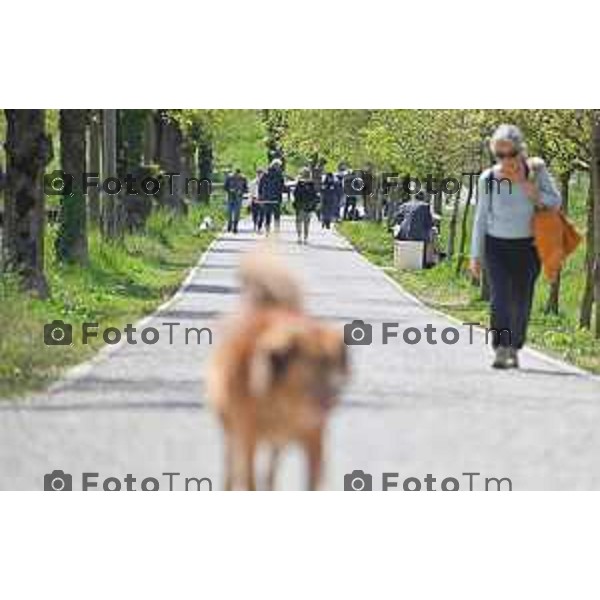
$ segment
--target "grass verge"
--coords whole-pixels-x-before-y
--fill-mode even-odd
[[[434,268],[420,271],[401,271],[393,267],[393,239],[384,226],[376,223],[362,221],[358,222],[344,222],[338,225],[338,231],[343,235],[372,263],[383,268],[408,291],[419,298],[426,304],[464,322],[477,322],[488,325],[488,303],[481,300],[478,287],[473,286],[468,277],[455,275],[455,261],[447,261]],[[583,287],[583,264],[584,248],[580,247],[563,272],[562,289],[559,315],[550,315],[543,313],[550,288],[541,276],[538,284],[529,331],[529,344],[554,356],[565,360],[594,373],[600,373],[600,340],[594,339],[592,332],[578,327],[579,304]]]
[[[187,217],[178,217],[162,212],[156,212],[150,217],[144,234],[128,235],[121,243],[106,243],[97,232],[90,232],[89,243],[90,263],[86,269],[58,264],[54,252],[55,229],[49,227],[46,242],[46,272],[52,296],[46,301],[31,298],[20,291],[15,278],[7,274],[0,276],[0,398],[14,397],[44,387],[59,376],[65,368],[79,363],[93,355],[104,342],[96,338],[86,345],[81,344],[80,333],[82,323],[88,321],[99,323],[101,330],[110,327],[122,328],[151,312],[175,292],[190,269],[220,230],[223,220],[219,200],[213,200],[213,206],[193,207]],[[72,326],[74,334],[72,345],[48,346],[44,343],[44,325],[59,319]],[[216,229],[211,232],[198,232],[198,224],[207,213],[215,219]]]

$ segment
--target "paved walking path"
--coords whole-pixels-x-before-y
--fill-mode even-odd
[[[469,486],[462,472],[480,472],[474,486],[481,489],[484,477],[510,477],[515,489],[600,489],[600,381],[525,351],[522,371],[498,372],[489,368],[490,357],[480,333],[469,343],[468,329],[439,316],[411,299],[334,234],[316,228],[309,247],[297,246],[291,220],[285,220],[278,247],[291,266],[301,274],[309,294],[309,306],[318,315],[340,325],[359,318],[373,325],[373,345],[352,347],[353,379],[340,408],[333,415],[327,445],[326,489],[343,489],[344,475],[358,468],[373,474],[373,489],[381,489],[382,471],[398,473],[400,482],[409,477],[423,478],[431,472],[438,490],[443,477],[457,477],[463,490]],[[245,223],[239,236],[223,234],[176,298],[143,325],[158,327],[163,335],[157,345],[120,346],[85,367],[77,377],[67,379],[47,392],[16,403],[0,402],[0,490],[41,489],[44,474],[58,468],[73,474],[74,488],[81,487],[81,472],[99,472],[99,481],[111,476],[122,478],[130,472],[139,484],[144,477],[157,477],[165,485],[164,471],[182,473],[173,482],[181,489],[183,477],[210,477],[221,488],[221,433],[203,394],[202,369],[211,346],[184,345],[183,331],[174,330],[172,346],[164,322],[179,322],[183,327],[214,326],[219,317],[236,307],[235,269],[241,254],[256,246],[257,238]],[[400,338],[381,344],[382,322],[398,321],[400,333],[407,327],[435,326],[438,345],[409,345]],[[303,466],[299,452],[292,450],[283,462],[284,472],[278,486],[286,490],[303,487]],[[439,332],[446,327],[459,327],[460,342],[453,346],[442,343]]]

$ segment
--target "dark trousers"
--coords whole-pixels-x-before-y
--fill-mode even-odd
[[[278,232],[279,228],[281,211],[280,204],[276,202],[264,202],[262,206],[262,214],[263,218],[262,221],[264,225],[267,232],[271,231],[271,223],[273,219],[275,223],[275,227]]]
[[[311,216],[311,210],[297,209],[296,212],[296,227],[298,239],[299,239],[303,236],[305,242],[308,238]]]
[[[255,230],[261,231],[263,219],[262,212],[262,206],[257,202],[253,202],[251,205],[251,212],[253,223]]]
[[[343,220],[348,220],[349,216],[353,217],[356,210],[357,204],[357,197],[346,197],[343,214]]]
[[[228,225],[227,229],[229,233],[232,231],[237,233],[239,218],[240,220],[241,205],[242,201],[238,198],[233,198],[228,200],[227,207]]]
[[[532,238],[510,239],[502,239],[487,235],[485,241],[485,264],[489,278],[491,297],[491,322],[492,344],[495,349],[500,345],[520,349],[525,343],[536,281],[540,271],[540,261]]]

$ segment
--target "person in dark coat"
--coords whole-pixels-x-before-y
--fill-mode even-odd
[[[348,172],[345,163],[340,163],[339,168],[335,175],[338,185],[338,194],[335,211],[335,221],[338,222],[341,220],[341,214],[342,208],[345,204],[345,200],[344,185],[345,178]]]
[[[300,174],[294,193],[294,200],[293,205],[296,212],[296,225],[298,240],[299,244],[303,242],[307,245],[308,241],[309,229],[312,212],[316,211],[318,204],[318,195],[309,169],[305,167]]]
[[[250,196],[250,208],[254,227],[254,231],[260,233],[262,228],[263,220],[261,199],[259,193],[261,179],[264,173],[263,169],[258,169],[256,172],[256,177],[250,184],[249,190]]]
[[[227,176],[224,185],[225,192],[227,193],[227,209],[228,225],[227,230],[234,233],[238,233],[238,224],[240,217],[242,203],[244,195],[248,192],[248,184],[246,179],[240,169],[236,169],[235,173]]]
[[[342,187],[340,195],[340,209],[343,205],[343,220],[356,220],[357,214],[357,197],[354,195],[346,195],[346,187],[352,187],[345,185],[351,182],[352,174],[353,173],[345,164],[341,164],[338,174],[338,178],[340,181]],[[346,181],[347,177],[351,180]]]
[[[434,222],[429,203],[425,199],[423,192],[419,192],[414,198],[400,205],[396,214],[395,220],[397,227],[396,239],[404,240],[430,242],[432,238],[432,233]]]
[[[274,218],[276,231],[279,231],[279,225],[281,210],[282,197],[284,189],[284,181],[282,169],[282,163],[280,159],[274,159],[271,163],[266,173],[262,176],[259,186],[259,196],[262,202],[265,228],[268,234],[271,229],[271,222]]]
[[[339,214],[340,182],[330,171],[325,176],[321,188],[321,219],[322,227],[330,229],[332,221],[335,221]]]

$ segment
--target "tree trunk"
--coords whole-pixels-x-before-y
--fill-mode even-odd
[[[458,193],[454,198],[454,203],[450,220],[448,233],[447,254],[448,259],[451,259],[454,255],[456,239],[458,220],[460,205],[460,196]]]
[[[144,164],[148,165],[151,164],[155,164],[157,160],[157,134],[156,111],[152,110],[148,110],[146,116],[144,138]]]
[[[459,245],[459,252],[456,267],[456,276],[461,274],[464,262],[468,235],[467,234],[469,212],[474,193],[476,190],[476,186],[473,181],[474,177],[470,174],[469,179],[469,186],[461,223],[461,231]]]
[[[443,175],[438,171],[435,178],[435,181],[438,182],[438,188],[436,192],[433,196],[433,209],[435,213],[441,216],[443,212],[443,195],[440,182],[444,179]]]
[[[188,181],[195,177],[196,166],[195,149],[193,145],[187,140],[182,142],[181,153],[181,190],[184,197],[196,202],[198,201],[200,189],[198,183]]]
[[[47,164],[51,151],[49,138],[45,134],[45,110],[21,110],[5,109],[7,130],[5,147],[6,151],[7,175],[5,198],[4,233],[3,241],[8,268],[17,272],[21,276],[23,288],[43,298],[48,296],[48,286],[43,272],[44,258],[45,199],[43,185],[45,164]]]
[[[594,193],[593,212],[594,231],[593,264],[594,286],[595,312],[595,318],[594,337],[600,340],[600,111],[596,110],[595,115],[592,142],[593,149],[592,154],[592,177]]]
[[[594,193],[592,180],[590,184],[588,193],[587,212],[586,247],[585,267],[586,273],[584,290],[580,310],[580,318],[579,323],[582,328],[591,329],[591,323],[592,313],[594,298],[594,221],[593,215],[594,213]]]
[[[144,136],[146,128],[147,115],[148,111],[144,109],[126,109],[118,111],[118,127],[117,131],[118,147],[118,161],[117,170],[120,177],[123,181],[128,173],[134,176],[136,171],[143,165],[144,159],[145,143]],[[136,185],[139,187],[139,180]]]
[[[561,281],[561,273],[559,272],[557,279],[551,285],[548,299],[545,308],[545,312],[548,314],[559,314],[559,308],[560,291]],[[562,208],[565,214],[568,214],[569,202],[569,184],[571,177],[571,171],[566,172],[561,174],[560,180],[562,201],[563,200]]]
[[[105,109],[103,112],[103,157],[102,164],[103,168],[102,179],[117,176],[117,114],[115,109]],[[118,207],[117,196],[114,194],[109,194],[103,191],[102,214],[102,228],[103,236],[108,239],[114,239],[118,237]]]
[[[160,122],[160,131],[158,143],[159,158],[159,162],[161,169],[165,175],[161,189],[161,200],[163,204],[178,213],[184,213],[186,204],[183,202],[181,174],[182,170],[182,135],[178,124],[163,113]],[[171,176],[167,176],[170,172]]]
[[[82,265],[88,264],[87,224],[86,205],[83,187],[83,175],[86,161],[85,142],[87,111],[78,109],[60,109],[60,132],[61,164],[66,182],[70,181],[70,186],[66,185],[61,200],[60,226],[55,243],[56,254],[60,261],[76,263]]]
[[[203,140],[199,143],[198,152],[198,167],[199,177],[202,179],[211,179],[213,172],[213,152],[211,143],[207,140]]]
[[[199,178],[203,181],[211,181],[213,174],[213,153],[211,141],[203,139],[199,142],[198,149],[198,172]],[[203,184],[201,188],[201,193],[199,199],[202,202],[208,203],[210,199],[210,185]]]
[[[87,171],[91,173],[98,173],[99,178],[102,172],[101,158],[102,150],[101,111],[93,110],[88,121],[88,142]],[[90,187],[88,190],[88,215],[90,223],[95,227],[99,227],[101,218],[100,196],[100,192],[98,188]]]

